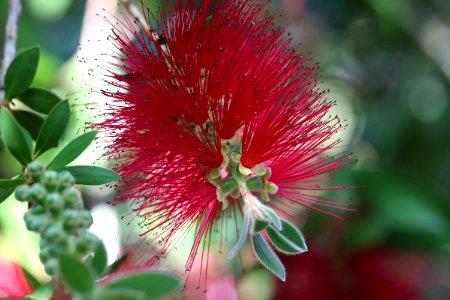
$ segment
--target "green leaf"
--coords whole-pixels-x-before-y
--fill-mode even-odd
[[[29,88],[24,94],[19,97],[19,100],[34,110],[40,113],[47,114],[52,110],[54,106],[58,104],[62,100],[52,92],[44,89],[36,88]]]
[[[89,146],[96,136],[97,132],[91,131],[84,134],[76,138],[67,144],[56,156],[48,165],[48,169],[58,169],[63,167],[70,163],[74,160]]]
[[[39,60],[39,47],[33,47],[23,52],[16,57],[9,66],[5,76],[5,95],[6,99],[10,99],[22,95],[26,91],[31,84],[35,75],[37,68]]]
[[[61,170],[66,170],[70,172],[75,178],[76,184],[89,185],[100,185],[116,181],[120,178],[118,174],[108,169],[100,167],[94,166],[68,166],[60,169]]]
[[[4,201],[14,192],[15,188],[0,188],[0,203],[2,203]]]
[[[269,224],[268,222],[263,220],[255,219],[254,225],[253,228],[253,233],[256,233],[261,231],[265,229],[269,226]]]
[[[307,246],[306,246],[304,238],[299,230],[293,225],[287,221],[281,218],[282,227],[281,231],[276,230],[274,227],[270,226],[266,229],[266,231],[273,245],[280,251],[287,254],[297,254],[302,253],[307,251]]]
[[[42,127],[44,120],[42,117],[36,114],[29,111],[21,110],[13,110],[12,113],[19,124],[29,132],[34,140],[36,140],[38,136],[40,128]]]
[[[59,257],[59,266],[61,275],[66,285],[75,291],[81,294],[88,295],[94,290],[95,280],[93,275],[88,268],[76,259],[63,253]]]
[[[25,299],[28,300],[47,300],[51,299],[53,292],[53,287],[54,283],[55,282],[51,281],[43,285],[39,287],[39,288],[29,295],[25,296]]]
[[[145,293],[139,291],[126,289],[102,289],[94,298],[94,300],[146,300]]]
[[[281,280],[284,282],[286,278],[286,275],[284,266],[281,262],[277,256],[268,244],[264,239],[260,233],[255,233],[252,237],[253,243],[253,247],[254,253],[258,259],[264,266]]]
[[[264,211],[268,219],[266,220],[269,221],[276,229],[280,230],[282,229],[282,225],[281,220],[279,217],[273,209],[265,205],[263,208]]]
[[[92,261],[92,265],[94,269],[99,276],[103,274],[107,266],[107,252],[105,248],[105,246],[103,242],[99,242],[95,250],[94,255]]]
[[[46,151],[52,147],[56,146],[60,138],[64,132],[69,120],[70,114],[70,110],[68,100],[62,101],[53,108],[45,120],[39,133],[36,143],[34,154],[38,156]]]
[[[106,285],[106,289],[122,289],[138,291],[145,294],[145,299],[156,299],[169,294],[181,286],[181,279],[178,277],[172,274],[159,271],[145,271],[141,272],[128,274],[112,281]]]
[[[20,126],[11,114],[7,109],[2,108],[0,114],[0,130],[2,134],[3,141],[6,147],[13,156],[23,165],[28,164],[31,160],[32,144],[32,140],[30,134],[21,128]]]
[[[0,179],[0,188],[4,189],[9,188],[14,188],[19,185],[26,183],[27,182],[23,179]]]

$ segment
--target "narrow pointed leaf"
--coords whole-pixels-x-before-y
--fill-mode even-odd
[[[105,248],[105,246],[103,242],[99,242],[96,249],[95,250],[94,255],[92,261],[92,265],[94,269],[99,276],[103,274],[107,266],[107,252]]]
[[[36,88],[28,88],[24,94],[19,97],[19,100],[25,104],[29,107],[38,112],[43,114],[47,114],[62,100],[52,92],[44,89]]]
[[[70,288],[78,293],[86,295],[90,294],[94,288],[95,280],[93,275],[88,268],[76,259],[63,253],[59,257],[59,266],[61,275],[66,285]]]
[[[253,247],[254,253],[260,262],[270,271],[281,280],[285,282],[286,276],[284,265],[281,262],[277,256],[268,244],[264,239],[260,233],[255,233],[252,238],[253,242]]]
[[[44,122],[38,136],[34,153],[37,156],[43,153],[49,149],[57,145],[60,138],[64,132],[69,120],[70,114],[70,110],[68,101],[64,100],[55,106],[50,112]]]
[[[32,140],[30,134],[20,127],[18,123],[11,114],[10,112],[3,108],[2,107],[0,114],[0,130],[2,134],[3,141],[6,147],[13,156],[23,165],[28,164],[31,160],[32,144]]]
[[[41,127],[42,127],[44,120],[42,117],[32,112],[27,111],[23,110],[15,110],[11,112],[20,125],[28,131],[33,139],[36,140],[38,136]]]
[[[0,188],[6,189],[9,188],[14,188],[19,185],[26,183],[27,182],[23,179],[0,179]]]
[[[273,245],[280,251],[284,253],[291,254],[297,254],[302,253],[307,251],[307,246],[306,246],[304,238],[299,230],[293,225],[287,221],[282,219],[282,229],[283,230],[279,231],[272,227],[268,227],[266,231]]]
[[[68,166],[61,169],[62,170],[66,170],[70,172],[75,178],[76,184],[89,185],[100,185],[116,181],[120,178],[118,174],[108,169],[95,166]]]
[[[121,277],[112,281],[106,285],[106,289],[127,289],[142,292],[145,294],[145,299],[157,299],[171,293],[180,287],[182,282],[180,278],[172,274],[158,271],[143,271],[145,272],[132,273]]]
[[[74,160],[89,146],[96,136],[97,132],[91,131],[84,134],[76,138],[67,144],[55,157],[48,165],[48,169],[58,169],[63,167],[70,163]]]
[[[271,224],[277,229],[280,230],[282,229],[282,225],[281,221],[279,217],[273,209],[267,206],[264,206],[264,211],[269,219]]]
[[[15,188],[0,188],[0,203],[2,203],[4,201],[14,192]]]
[[[245,209],[245,213],[243,222],[240,231],[239,237],[237,242],[236,243],[229,252],[227,256],[228,260],[234,257],[241,249],[244,245],[247,238],[250,226],[251,214],[250,209]]]
[[[39,47],[33,47],[23,52],[16,57],[9,66],[5,76],[5,95],[6,99],[10,99],[21,95],[28,89],[32,82],[36,72],[39,60]]]

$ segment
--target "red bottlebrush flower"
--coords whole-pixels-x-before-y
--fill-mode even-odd
[[[296,217],[295,206],[302,206],[333,215],[332,209],[346,209],[347,204],[339,199],[317,195],[319,190],[330,189],[317,185],[329,179],[324,175],[344,165],[347,157],[343,152],[330,155],[329,151],[338,147],[341,141],[331,139],[341,126],[338,118],[329,116],[329,111],[333,104],[324,99],[317,85],[316,66],[289,47],[289,42],[282,28],[273,27],[272,18],[263,13],[263,6],[252,1],[183,1],[179,0],[172,6],[165,0],[158,14],[154,15],[143,7],[143,16],[132,21],[124,12],[124,20],[115,25],[110,39],[117,50],[117,63],[110,65],[107,82],[110,88],[103,93],[111,98],[105,120],[96,125],[111,139],[106,155],[118,164],[116,169],[123,177],[122,194],[116,201],[131,199],[137,216],[141,217],[147,233],[154,233],[155,238],[162,243],[164,252],[183,236],[189,227],[196,226],[196,235],[185,269],[190,270],[200,246],[209,249],[210,239],[213,229],[222,227],[230,216],[238,225],[243,219],[238,239],[229,256],[233,256],[243,245],[248,235],[252,237],[256,255],[270,268],[258,250],[268,251],[274,264],[281,264],[265,241],[270,241],[283,252],[300,253],[306,250],[301,234],[278,216]],[[293,249],[285,248],[274,242],[273,235],[279,234],[291,240]],[[277,275],[284,280],[284,270],[281,265]],[[292,236],[282,228],[292,228]]]
[[[29,283],[27,278],[22,268],[16,263],[0,261],[0,298],[4,298],[21,299],[26,295],[32,292],[32,287]]]

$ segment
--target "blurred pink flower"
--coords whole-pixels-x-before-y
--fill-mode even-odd
[[[0,261],[0,298],[8,297],[14,299],[22,299],[24,295],[28,294],[32,292],[32,288],[21,266],[13,262],[7,261]]]

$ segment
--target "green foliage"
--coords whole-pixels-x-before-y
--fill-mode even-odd
[[[94,166],[68,166],[61,169],[62,170],[66,170],[70,172],[75,178],[77,184],[88,185],[100,185],[116,181],[120,178],[118,174],[108,169],[100,167]]]
[[[281,252],[288,254],[299,254],[308,250],[303,237],[299,230],[293,225],[287,221],[281,218],[282,230],[278,230],[272,226],[269,226],[266,231],[273,245]]]
[[[31,161],[32,145],[32,139],[29,133],[22,129],[21,127],[11,114],[6,108],[1,108],[0,117],[0,130],[2,134],[3,141],[6,147],[13,156],[23,165],[25,165]]]
[[[92,265],[94,269],[98,275],[102,275],[106,269],[107,265],[107,254],[105,246],[103,242],[99,241],[94,253],[92,260]]]
[[[277,256],[263,237],[260,233],[256,233],[252,235],[252,241],[253,249],[254,253],[260,262],[262,264],[270,271],[281,280],[284,281],[286,280],[286,274],[285,269],[283,265]]]
[[[83,264],[77,259],[71,256],[62,253],[59,258],[59,266],[60,272],[62,277],[69,288],[80,294],[86,295],[90,294],[93,290],[95,285],[95,279],[91,271]]]
[[[25,296],[25,300],[46,300],[51,299],[51,297],[53,293],[54,286],[54,282],[52,281],[47,282],[49,283],[44,284],[36,289],[34,292],[29,295]]]
[[[40,116],[35,113],[29,111],[21,110],[13,110],[12,113],[14,117],[21,126],[29,132],[33,140],[36,140],[38,136],[40,129],[44,123],[44,119]]]
[[[40,113],[44,114],[48,114],[61,100],[58,96],[51,92],[47,90],[39,88],[29,88],[25,93],[18,98],[22,102],[32,109]]]
[[[0,203],[1,203],[7,199],[14,191],[14,188],[0,188]]]
[[[24,183],[25,183],[25,180],[23,179],[0,179],[0,189],[11,188],[15,188],[15,187]]]
[[[28,89],[32,82],[37,69],[37,67],[39,60],[39,47],[33,47],[21,53],[13,60],[8,69],[5,76],[5,95],[6,99],[11,99],[17,97],[21,95]]]
[[[50,169],[59,169],[65,166],[70,163],[83,153],[83,152],[92,142],[96,136],[97,132],[93,131],[90,131],[78,137],[73,140],[62,149],[49,164],[48,167]]]
[[[158,271],[144,271],[126,275],[125,275],[108,283],[104,287],[106,291],[124,291],[128,290],[137,291],[143,293],[146,299],[157,299],[172,293],[177,289],[181,287],[181,281],[179,277],[169,273]]]
[[[36,143],[34,154],[36,157],[43,153],[52,147],[56,146],[59,140],[64,132],[67,125],[69,121],[70,113],[68,99],[57,104],[50,112],[44,122],[40,130]]]

